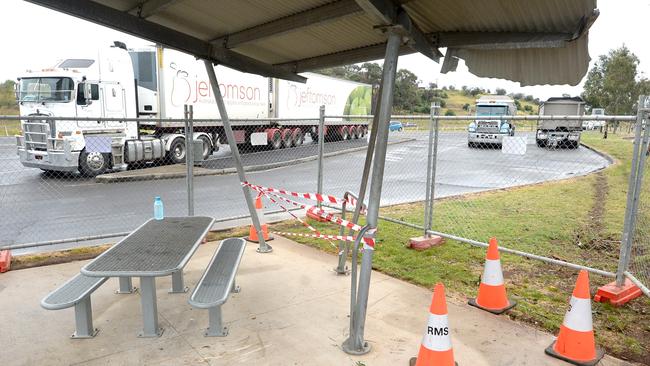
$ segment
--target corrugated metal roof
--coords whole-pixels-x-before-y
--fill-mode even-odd
[[[320,64],[313,59],[332,54],[323,65],[330,66],[333,62],[342,64],[362,61],[363,55],[373,60],[382,55],[376,46],[374,52],[361,52],[367,47],[385,42],[386,37],[376,27],[387,24],[374,14],[365,13],[359,3],[374,4],[383,3],[402,8],[434,46],[446,35],[465,34],[466,40],[472,40],[472,45],[456,44],[450,46],[449,54],[464,59],[471,73],[481,76],[496,77],[519,81],[524,85],[551,83],[577,84],[585,73],[589,64],[587,34],[574,41],[569,40],[593,13],[596,6],[596,0],[485,0],[481,1],[463,0],[195,0],[93,0],[107,8],[87,10],[73,8],[74,3],[82,4],[81,0],[28,0],[165,44],[157,35],[142,31],[141,23],[161,25],[181,34],[193,37],[192,46],[212,55],[218,47],[227,46],[212,58],[236,68],[238,55],[246,56],[260,62],[282,70],[303,71]],[[523,41],[512,47],[496,50],[494,43],[477,50],[475,39],[479,39],[481,34],[491,34],[492,40],[510,36],[517,32],[521,38],[531,33],[529,39],[550,39],[545,43],[538,43],[532,48]],[[327,12],[314,12],[335,4],[349,8],[349,12],[327,18]],[[283,29],[276,32],[255,34],[256,26],[272,24]],[[287,29],[297,18],[309,16],[310,23]],[[254,28],[238,42],[228,43],[233,35]],[[126,22],[116,19],[112,9],[118,10],[128,18]],[[192,52],[177,41],[171,47]],[[301,60],[311,59],[308,65],[301,69]],[[248,65],[241,68],[249,71],[256,67]],[[210,46],[207,42],[218,40]],[[326,17],[321,20],[316,15]]]

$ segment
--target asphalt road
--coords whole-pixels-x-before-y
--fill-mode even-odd
[[[0,225],[0,245],[60,239],[127,231],[133,229],[152,216],[153,196],[162,196],[166,216],[183,215],[187,212],[186,179],[178,179],[102,184],[75,175],[49,176],[36,169],[24,168],[18,161],[12,139],[0,139],[0,214],[3,219]],[[537,148],[529,135],[525,155],[505,154],[499,149],[471,149],[467,147],[465,133],[443,133],[439,139],[436,197],[440,197],[562,179],[586,174],[609,165],[607,159],[584,147],[574,150],[550,150]],[[389,146],[388,150],[381,203],[385,205],[424,199],[427,155],[427,136],[425,132],[401,133],[399,137],[414,137],[414,141]],[[246,214],[247,211],[236,175],[195,177],[195,214],[223,218]],[[324,192],[341,196],[346,190],[358,191],[365,150],[324,159]],[[304,192],[315,192],[317,161],[315,161],[247,174],[249,181],[262,185]],[[269,151],[260,155],[260,159],[275,160],[274,154],[287,154],[282,151]],[[277,210],[271,205],[267,210]]]

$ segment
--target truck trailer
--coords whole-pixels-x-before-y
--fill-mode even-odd
[[[495,117],[488,119],[481,119],[471,122],[468,127],[468,146],[471,147],[492,145],[501,146],[502,142],[504,136],[514,136],[515,130],[515,126],[509,121],[499,118],[502,116],[515,116],[517,110],[513,99],[507,96],[497,95],[485,95],[476,100],[476,115],[480,116]]]
[[[570,149],[578,148],[582,130],[582,121],[577,120],[555,119],[553,120],[539,120],[537,125],[536,142],[538,147],[566,147]],[[585,109],[585,103],[583,99],[579,97],[553,97],[540,104],[539,115],[550,116],[554,116],[576,115],[580,116],[584,115]]]
[[[170,121],[184,119],[184,105],[193,105],[194,131],[193,139],[203,147],[200,158],[205,159],[227,141],[211,87],[203,63],[186,54],[157,46],[129,49],[122,42],[115,42],[113,46],[103,49],[88,57],[66,59],[56,63],[54,67],[28,72],[18,79],[16,94],[21,115],[29,118],[21,121],[22,135],[16,137],[18,153],[22,165],[49,171],[79,172],[87,176],[95,176],[114,169],[124,169],[149,161],[184,162],[186,153],[184,122]],[[310,73],[301,74],[308,79],[304,84],[253,75],[218,66],[215,71],[219,77],[219,86],[228,110],[236,141],[244,150],[265,147],[275,149],[288,148],[302,144],[307,133],[314,142],[318,139],[318,110],[323,104],[329,115],[371,115],[372,87],[368,85]],[[364,137],[368,130],[366,119],[328,119],[324,131],[327,140],[346,140]],[[84,117],[89,120],[54,120],[41,117]],[[120,120],[138,118],[137,123]]]

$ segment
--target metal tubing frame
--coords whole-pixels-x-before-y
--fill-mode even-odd
[[[643,126],[645,111],[643,106],[646,96],[640,96],[638,102],[638,109],[636,119],[635,136],[633,154],[628,189],[623,231],[622,235],[619,262],[616,275],[616,285],[620,287],[624,285],[625,280],[625,276],[624,272],[628,270],[633,242],[637,211],[644,171],[650,129],[648,125]]]
[[[334,270],[337,274],[344,275],[349,273],[346,267],[346,262],[349,251],[349,242],[346,240],[339,240],[338,251],[338,265]],[[347,205],[348,197],[354,197],[357,201],[357,205],[362,205],[356,195],[349,191],[346,191],[343,196],[343,201],[341,211],[341,219],[345,220],[347,209]],[[345,232],[345,226],[341,226],[339,231],[339,235],[343,236]],[[358,217],[352,221],[357,224]],[[349,236],[351,236],[354,230],[350,230]],[[365,195],[365,187],[366,186],[362,187]],[[356,204],[355,206],[355,213],[356,211]]]
[[[430,124],[427,169],[426,182],[425,213],[424,223],[425,229],[424,236],[426,237],[430,235],[426,232],[432,228],[433,216],[433,205],[435,197],[435,179],[437,160],[438,134],[438,120],[436,117],[438,113],[439,107],[437,104],[432,103],[431,108],[431,117]]]
[[[245,173],[235,138],[223,99],[212,63],[208,60],[204,60],[204,64],[209,77],[211,86],[224,127],[225,134],[232,153],[240,182],[247,182]],[[241,185],[252,221],[254,227],[257,232],[259,240],[259,246],[257,249],[257,253],[267,253],[272,251],[272,247],[265,242],[263,235],[259,219],[255,208],[255,204],[251,195],[250,187]]]
[[[325,124],[325,106],[321,105],[319,108],[319,116],[318,139],[318,160],[317,193],[322,195],[323,191],[323,168],[324,162],[323,160],[324,150],[325,130],[324,132]],[[317,202],[317,207],[321,208],[321,201]]]
[[[380,98],[380,104],[375,151],[371,182],[368,203],[367,226],[369,230],[364,234],[374,238],[377,226],[378,220],[388,138],[388,126],[391,114],[397,65],[402,37],[393,30],[389,30],[382,76],[382,92]],[[349,337],[342,345],[343,350],[350,354],[364,354],[370,351],[370,346],[364,339],[365,320],[367,308],[372,267],[374,248],[366,247],[363,254],[355,306],[351,318],[352,326]]]
[[[186,119],[185,124],[185,133],[186,155],[186,164],[187,172],[186,176],[187,194],[188,216],[194,216],[194,183],[193,179],[194,157],[194,145],[193,110],[193,105],[184,105]]]

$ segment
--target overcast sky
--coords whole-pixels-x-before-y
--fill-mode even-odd
[[[84,50],[92,50],[109,45],[115,40],[121,40],[131,47],[138,47],[151,43],[122,33],[19,0],[0,0],[0,44],[3,54],[0,63],[0,80],[15,79],[27,69],[49,66],[59,59],[72,57]],[[611,49],[626,44],[640,59],[639,69],[646,77],[650,77],[650,33],[648,24],[650,12],[650,0],[600,0],[597,5],[602,13],[590,30],[589,39],[589,50],[593,63],[599,55],[607,53]],[[560,95],[566,93],[577,95],[582,91],[581,86],[545,86],[519,87],[518,83],[500,79],[480,78],[470,74],[461,62],[456,73],[439,74],[440,65],[418,54],[401,57],[398,66],[413,71],[423,83],[436,82],[440,85],[454,85],[459,88],[463,85],[488,88],[494,91],[498,86],[509,91],[521,92],[543,98]]]

